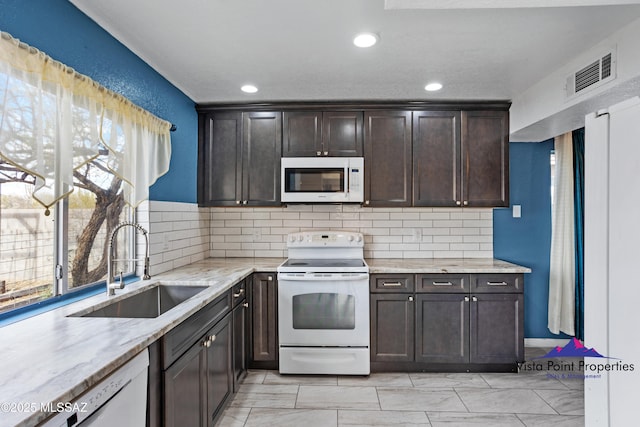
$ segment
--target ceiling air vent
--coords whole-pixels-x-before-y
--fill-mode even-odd
[[[567,79],[566,92],[568,99],[578,95],[583,91],[589,88],[597,87],[611,80],[615,79],[615,63],[613,50],[601,56],[589,64],[570,75]]]

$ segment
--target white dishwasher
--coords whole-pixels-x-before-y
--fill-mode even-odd
[[[45,422],[42,426],[51,427],[73,427],[77,426],[108,427],[116,426],[121,427],[144,427],[146,423],[146,408],[148,369],[149,363],[148,350],[145,349],[121,367],[74,401],[64,404],[56,415]]]

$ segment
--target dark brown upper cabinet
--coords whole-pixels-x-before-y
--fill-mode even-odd
[[[282,112],[211,112],[200,116],[200,130],[198,172],[198,203],[202,206],[280,206],[280,169],[282,126]]]
[[[439,207],[461,205],[460,150],[460,121],[461,113],[457,111],[415,111],[413,115],[413,205]]]
[[[363,150],[363,138],[362,134],[363,112],[357,111],[285,111],[283,117],[283,123],[282,156],[287,157],[305,157],[328,156],[349,157],[362,156]]]
[[[413,205],[440,207],[454,206],[469,207],[493,207],[508,206],[508,111],[478,111],[422,111],[413,113]]]
[[[412,202],[412,113],[408,111],[396,110],[398,111],[365,111],[364,116],[365,197],[364,206],[411,206]]]
[[[463,205],[482,207],[488,207],[509,206],[509,158],[508,149],[509,119],[507,111],[463,111],[461,119],[462,136],[461,140],[462,168],[462,178],[463,186],[462,195]]]
[[[215,112],[200,116],[200,130],[198,168],[198,203],[202,206],[228,206],[235,205],[237,200],[241,200],[242,188],[242,163],[241,159],[242,137],[242,114],[238,112]]]

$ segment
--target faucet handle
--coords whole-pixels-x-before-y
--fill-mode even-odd
[[[119,285],[119,289],[123,289],[124,287],[123,274],[122,270],[119,275],[120,281]]]

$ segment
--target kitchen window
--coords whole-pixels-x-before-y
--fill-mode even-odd
[[[0,313],[69,293],[106,279],[107,224],[113,225],[123,221],[132,221],[134,209],[124,204],[121,181],[114,175],[100,167],[100,157],[78,171],[74,191],[67,197],[54,205],[51,215],[46,216],[41,206],[32,199],[33,178],[5,162],[0,161]],[[120,252],[118,258],[132,258],[135,240],[134,229],[127,228],[118,233],[116,246]],[[135,264],[118,266],[116,271],[134,272]]]
[[[148,190],[157,178],[168,171],[171,153],[170,123],[157,117],[116,93],[6,33],[0,31],[0,312],[72,292],[104,280],[107,270],[107,250],[110,231],[123,221],[131,221],[135,207],[148,197]],[[116,259],[133,259],[135,236],[131,228],[118,234]],[[114,271],[133,272],[135,265],[116,265]]]

